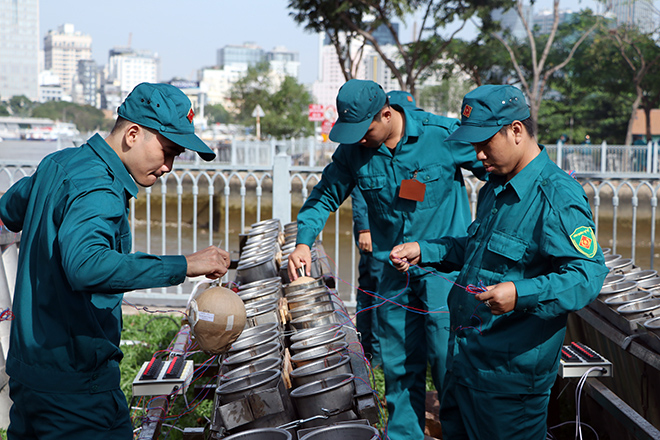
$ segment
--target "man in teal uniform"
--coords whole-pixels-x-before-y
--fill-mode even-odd
[[[297,216],[298,230],[296,249],[289,255],[289,274],[292,280],[297,278],[295,269],[305,265],[308,274],[311,262],[310,247],[325,224],[330,212],[336,211],[357,185],[366,200],[374,257],[387,263],[389,251],[397,244],[426,237],[463,234],[471,219],[461,168],[484,172],[469,144],[444,141],[458,126],[458,121],[421,111],[411,111],[398,105],[390,106],[383,88],[371,81],[351,80],[342,86],[337,97],[338,119],[329,135],[332,140],[340,143],[323,175]],[[399,273],[391,264],[385,264],[377,295],[393,300],[376,307],[389,417],[388,434],[392,440],[422,439],[425,420],[425,379],[429,362],[436,387],[440,390],[444,374],[449,321],[446,306],[446,296],[452,284],[424,271],[416,271],[409,276]]]
[[[215,154],[194,133],[192,105],[183,92],[171,85],[142,83],[135,88],[118,110],[118,119],[111,133],[104,139],[97,134],[81,147],[61,150],[46,157],[32,176],[21,179],[0,198],[0,217],[10,231],[22,232],[13,306],[14,314],[6,370],[10,377],[10,396],[13,401],[7,439],[133,439],[133,434],[126,399],[120,388],[119,360],[124,356],[119,348],[122,325],[121,305],[124,291],[169,286],[182,283],[187,276],[221,277],[228,270],[229,254],[213,246],[188,256],[165,256],[131,253],[131,237],[128,219],[129,199],[137,195],[137,184],[146,187],[153,185],[162,174],[171,171],[174,159],[186,148],[195,151],[205,160],[212,160]]]
[[[357,330],[361,336],[361,341],[365,354],[370,360],[372,367],[379,367],[383,365],[380,357],[380,346],[377,333],[377,316],[373,306],[383,301],[367,292],[378,293],[378,282],[382,275],[384,263],[373,256],[371,235],[366,202],[358,186],[357,187],[352,190],[351,197],[354,236],[360,255],[358,267],[358,290],[356,296],[356,315],[355,322]],[[422,110],[417,108],[413,95],[408,92],[395,90],[388,92],[387,96],[390,106],[397,105],[413,110]]]
[[[448,138],[471,142],[489,174],[487,184],[480,190],[476,219],[468,228],[467,236],[457,235],[400,245],[393,248],[390,257],[395,267],[405,271],[412,264],[440,263],[440,268],[462,268],[448,299],[451,319],[451,330],[445,388],[440,411],[444,439],[509,439],[540,440],[546,438],[546,419],[550,391],[556,376],[568,313],[580,309],[596,298],[608,271],[593,232],[594,225],[588,200],[579,183],[555,165],[549,158],[545,148],[536,142],[529,110],[522,93],[513,86],[486,85],[469,92],[463,100],[461,127]]]

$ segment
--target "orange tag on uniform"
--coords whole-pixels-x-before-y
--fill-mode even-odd
[[[425,185],[417,180],[413,179],[407,179],[402,181],[400,186],[399,197],[403,199],[411,200],[420,202],[424,202],[425,189]]]

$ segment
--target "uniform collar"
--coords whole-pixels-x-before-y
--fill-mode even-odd
[[[535,185],[538,177],[543,169],[550,159],[544,146],[539,143],[540,152],[535,158],[508,182],[504,183],[504,176],[489,176],[489,180],[491,180],[498,185],[499,189],[496,189],[496,194],[504,190],[509,187],[515,192],[520,200],[523,200]]]
[[[112,175],[120,181],[128,193],[133,197],[137,197],[138,191],[137,186],[121,160],[115,152],[99,134],[97,133],[86,142],[107,165]]]
[[[410,112],[401,106],[395,104],[396,108],[393,110],[401,113],[404,119],[404,134],[394,150],[390,150],[386,145],[382,144],[379,148],[380,151],[391,155],[398,151],[406,144],[415,142],[424,131],[424,126],[420,121],[411,116],[411,112]]]

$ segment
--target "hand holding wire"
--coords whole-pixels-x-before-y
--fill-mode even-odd
[[[517,300],[517,291],[514,282],[505,282],[492,286],[485,286],[486,290],[476,294],[475,297],[478,300],[483,302],[490,310],[493,315],[501,315],[512,311],[515,307]]]
[[[390,254],[390,258],[395,268],[401,272],[406,272],[411,265],[415,265],[419,263],[421,259],[421,252],[419,243],[415,242],[410,242],[398,245],[393,248]]]

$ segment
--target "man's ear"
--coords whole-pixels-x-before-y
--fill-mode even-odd
[[[131,147],[135,145],[141,133],[142,128],[137,124],[132,123],[125,129],[124,136],[125,142],[127,146]]]
[[[385,118],[388,122],[391,119],[392,115],[392,111],[391,107],[387,107],[382,110],[381,119]]]
[[[511,127],[516,143],[520,143],[523,138],[523,134],[527,131],[521,121],[517,120],[516,120],[512,122]]]

